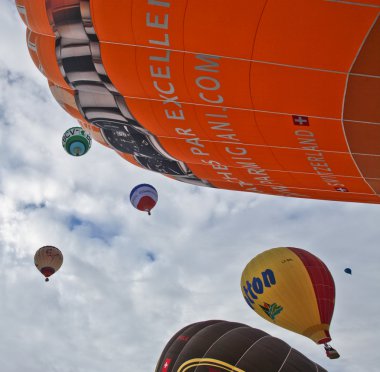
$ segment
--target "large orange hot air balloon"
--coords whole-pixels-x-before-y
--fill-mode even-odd
[[[49,277],[59,270],[63,262],[63,256],[60,250],[53,246],[43,246],[35,252],[34,261],[35,265],[40,272],[46,277],[45,281],[49,281]]]
[[[380,203],[380,51],[380,0],[331,1],[319,0],[148,0],[144,1],[118,0],[16,0],[17,8],[27,27],[27,43],[34,62],[47,78],[53,95],[65,110],[79,120],[81,125],[99,142],[114,149],[122,157],[137,165],[161,173],[178,180],[212,187],[294,197]]]
[[[188,325],[176,333],[166,345],[157,363],[155,372],[220,372],[224,371],[235,372],[277,372],[281,371],[292,372],[326,372],[326,370],[291,347],[283,341],[264,332],[244,324],[219,320],[209,320]]]
[[[333,278],[326,265],[318,258],[309,252],[302,249],[289,247],[281,247],[265,251],[252,259],[247,265],[242,273],[241,284],[242,293],[247,303],[258,315],[275,324],[305,336],[309,338],[318,344],[324,344],[327,356],[333,359],[339,357],[338,353],[327,344],[331,339],[329,330],[335,303],[335,287]]]

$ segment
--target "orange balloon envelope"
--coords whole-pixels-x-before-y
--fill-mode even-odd
[[[34,259],[35,265],[40,272],[46,277],[45,281],[49,281],[49,277],[59,270],[63,262],[63,256],[60,250],[53,246],[42,246],[35,254]]]
[[[18,10],[27,27],[27,42],[32,59],[48,80],[52,93],[63,108],[78,120],[94,139],[115,150],[121,156],[134,164],[181,181],[212,187],[293,197],[380,203],[380,53],[380,0],[335,1],[315,0],[205,0],[201,1],[171,0],[122,1],[118,0],[16,0]]]
[[[335,303],[335,287],[333,278],[327,267],[320,259],[308,252],[299,248],[281,247],[268,250],[254,257],[243,270],[241,281],[241,287],[243,295],[248,305],[259,315],[265,319],[277,325],[305,336],[319,344],[325,344],[331,340],[329,330]]]

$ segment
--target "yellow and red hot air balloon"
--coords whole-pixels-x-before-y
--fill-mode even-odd
[[[43,246],[35,252],[34,261],[35,265],[40,272],[46,277],[45,281],[49,281],[49,277],[59,270],[62,265],[63,261],[63,256],[60,250],[53,246]]]
[[[335,287],[333,278],[326,265],[318,258],[309,252],[299,248],[287,247],[280,247],[268,250],[254,257],[246,266],[241,276],[241,288],[245,301],[256,313],[265,319],[277,325],[305,336],[309,338],[318,344],[324,344],[327,355],[331,360],[340,356],[332,347],[327,344],[331,339],[329,330],[335,303]]]
[[[27,26],[27,42],[33,61],[48,80],[53,95],[64,109],[78,120],[94,139],[113,149],[121,156],[132,163],[182,181],[211,187],[305,198],[380,203],[380,69],[379,59],[380,29],[380,0],[331,1],[319,0],[204,0],[200,1],[176,0],[119,1],[115,0],[15,0],[20,14]]]

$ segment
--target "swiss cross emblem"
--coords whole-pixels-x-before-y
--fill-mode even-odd
[[[165,361],[165,362],[162,368],[162,372],[167,372],[169,368],[169,366],[171,362],[171,358],[167,358]]]
[[[309,121],[307,116],[293,115],[292,114],[293,123],[294,125],[305,126],[309,126]]]
[[[336,191],[343,192],[348,192],[349,190],[345,187],[336,187],[336,189],[335,187]]]

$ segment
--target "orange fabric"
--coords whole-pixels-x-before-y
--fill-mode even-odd
[[[180,164],[177,172],[191,173],[217,187],[282,195],[380,203],[379,147],[376,142],[380,113],[377,99],[379,90],[378,43],[380,39],[379,0],[360,0],[349,2],[334,2],[319,0],[153,0],[141,1],[99,0],[83,1],[80,8],[78,0],[16,0],[20,15],[32,31],[27,33],[32,59],[55,87],[53,93],[64,109],[87,126],[97,140],[106,145],[100,130],[89,122],[97,118],[97,125],[117,119],[125,136],[131,135],[124,125],[138,125],[147,131],[145,143],[125,144],[124,151],[139,152],[145,146],[152,146],[150,153],[161,151],[163,157],[185,163],[187,168]],[[56,40],[49,22],[61,22],[59,29],[60,38]],[[134,154],[119,154],[136,165]],[[90,95],[97,91],[104,95],[102,102]],[[92,110],[96,105],[103,106],[98,110]],[[65,21],[63,15],[74,18]],[[91,14],[86,14],[87,4]]]

